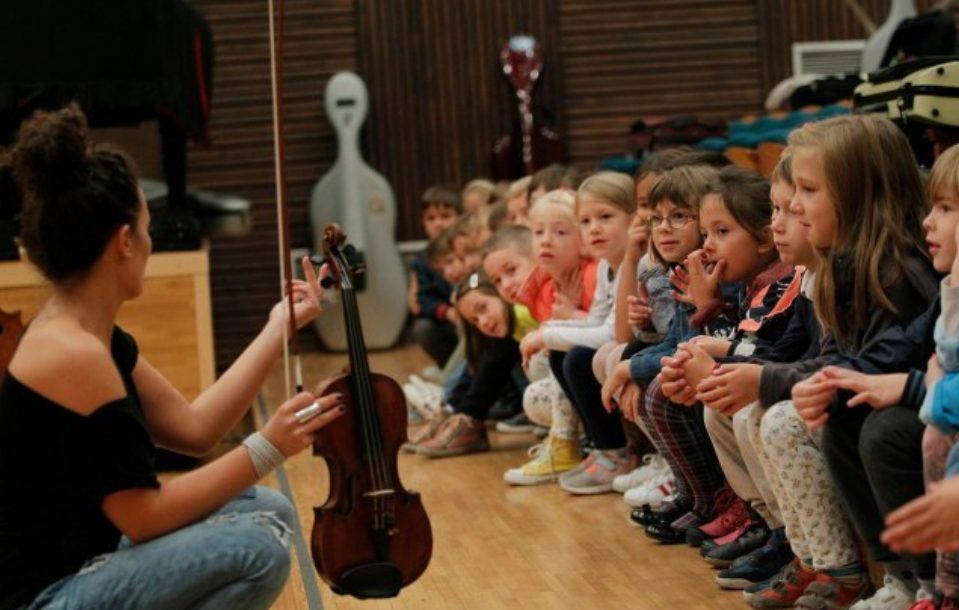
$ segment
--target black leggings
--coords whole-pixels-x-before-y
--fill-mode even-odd
[[[574,347],[569,352],[550,351],[549,361],[551,370],[584,423],[587,435],[597,449],[606,450],[626,447],[626,440],[618,412],[608,413],[604,408],[601,401],[601,387],[596,379],[592,369],[592,360],[597,350],[585,347]]]
[[[824,427],[822,441],[823,454],[851,520],[859,534],[866,542],[871,560],[883,562],[892,561],[898,557],[878,540],[884,528],[884,518],[890,512],[924,493],[922,449],[923,425],[915,411],[900,407],[893,407],[877,410],[861,407],[834,414]],[[935,573],[935,559],[932,553],[908,558],[911,568],[919,578],[932,578]]]

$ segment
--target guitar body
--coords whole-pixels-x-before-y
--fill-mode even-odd
[[[502,70],[516,97],[518,114],[511,133],[500,138],[494,145],[491,155],[491,174],[495,180],[512,180],[531,174],[553,163],[566,163],[566,150],[558,134],[539,120],[536,114],[533,94],[543,66],[542,51],[537,41],[531,35],[513,35],[501,50],[500,59]]]
[[[407,286],[407,275],[395,243],[396,201],[391,188],[386,179],[364,162],[359,151],[358,136],[367,112],[367,95],[365,86],[358,76],[349,72],[339,72],[329,81],[325,93],[327,113],[337,132],[339,152],[336,162],[314,187],[310,204],[310,216],[313,233],[314,250],[319,251],[322,243],[324,226],[331,223],[339,224],[365,259],[365,289],[357,294],[362,324],[367,334],[367,346],[372,349],[388,348],[396,342],[404,326],[407,314],[405,297]],[[336,351],[345,351],[347,347],[346,331],[341,321],[334,316],[320,316],[315,323],[316,330],[326,347]]]

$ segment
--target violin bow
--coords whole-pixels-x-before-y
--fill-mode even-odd
[[[290,357],[292,352],[296,394],[303,391],[303,379],[293,296],[293,275],[292,271],[289,209],[287,199],[283,119],[283,72],[282,68],[285,0],[278,0],[279,10],[275,21],[274,0],[268,0],[269,23],[273,133],[274,147],[274,159],[278,236],[278,248],[279,264],[283,281],[280,288],[281,300],[287,303],[289,324],[283,326],[284,377],[287,399],[292,397],[290,374]]]

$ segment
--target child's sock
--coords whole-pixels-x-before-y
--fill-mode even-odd
[[[861,563],[854,562],[841,567],[823,570],[824,573],[830,576],[841,584],[849,586],[855,586],[861,584],[867,575]]]

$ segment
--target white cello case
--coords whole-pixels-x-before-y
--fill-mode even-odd
[[[328,116],[337,133],[338,156],[333,166],[314,186],[310,204],[310,214],[315,252],[322,252],[323,228],[331,222],[339,223],[347,237],[347,242],[365,255],[365,288],[357,297],[366,346],[371,349],[389,348],[396,342],[404,326],[407,314],[406,298],[407,274],[394,241],[396,208],[395,198],[388,181],[363,161],[358,144],[359,133],[368,111],[368,97],[365,84],[355,73],[343,71],[334,75],[326,86],[325,105]],[[342,315],[328,305],[325,312],[315,322],[316,331],[328,349],[342,351],[347,350],[347,340]]]

